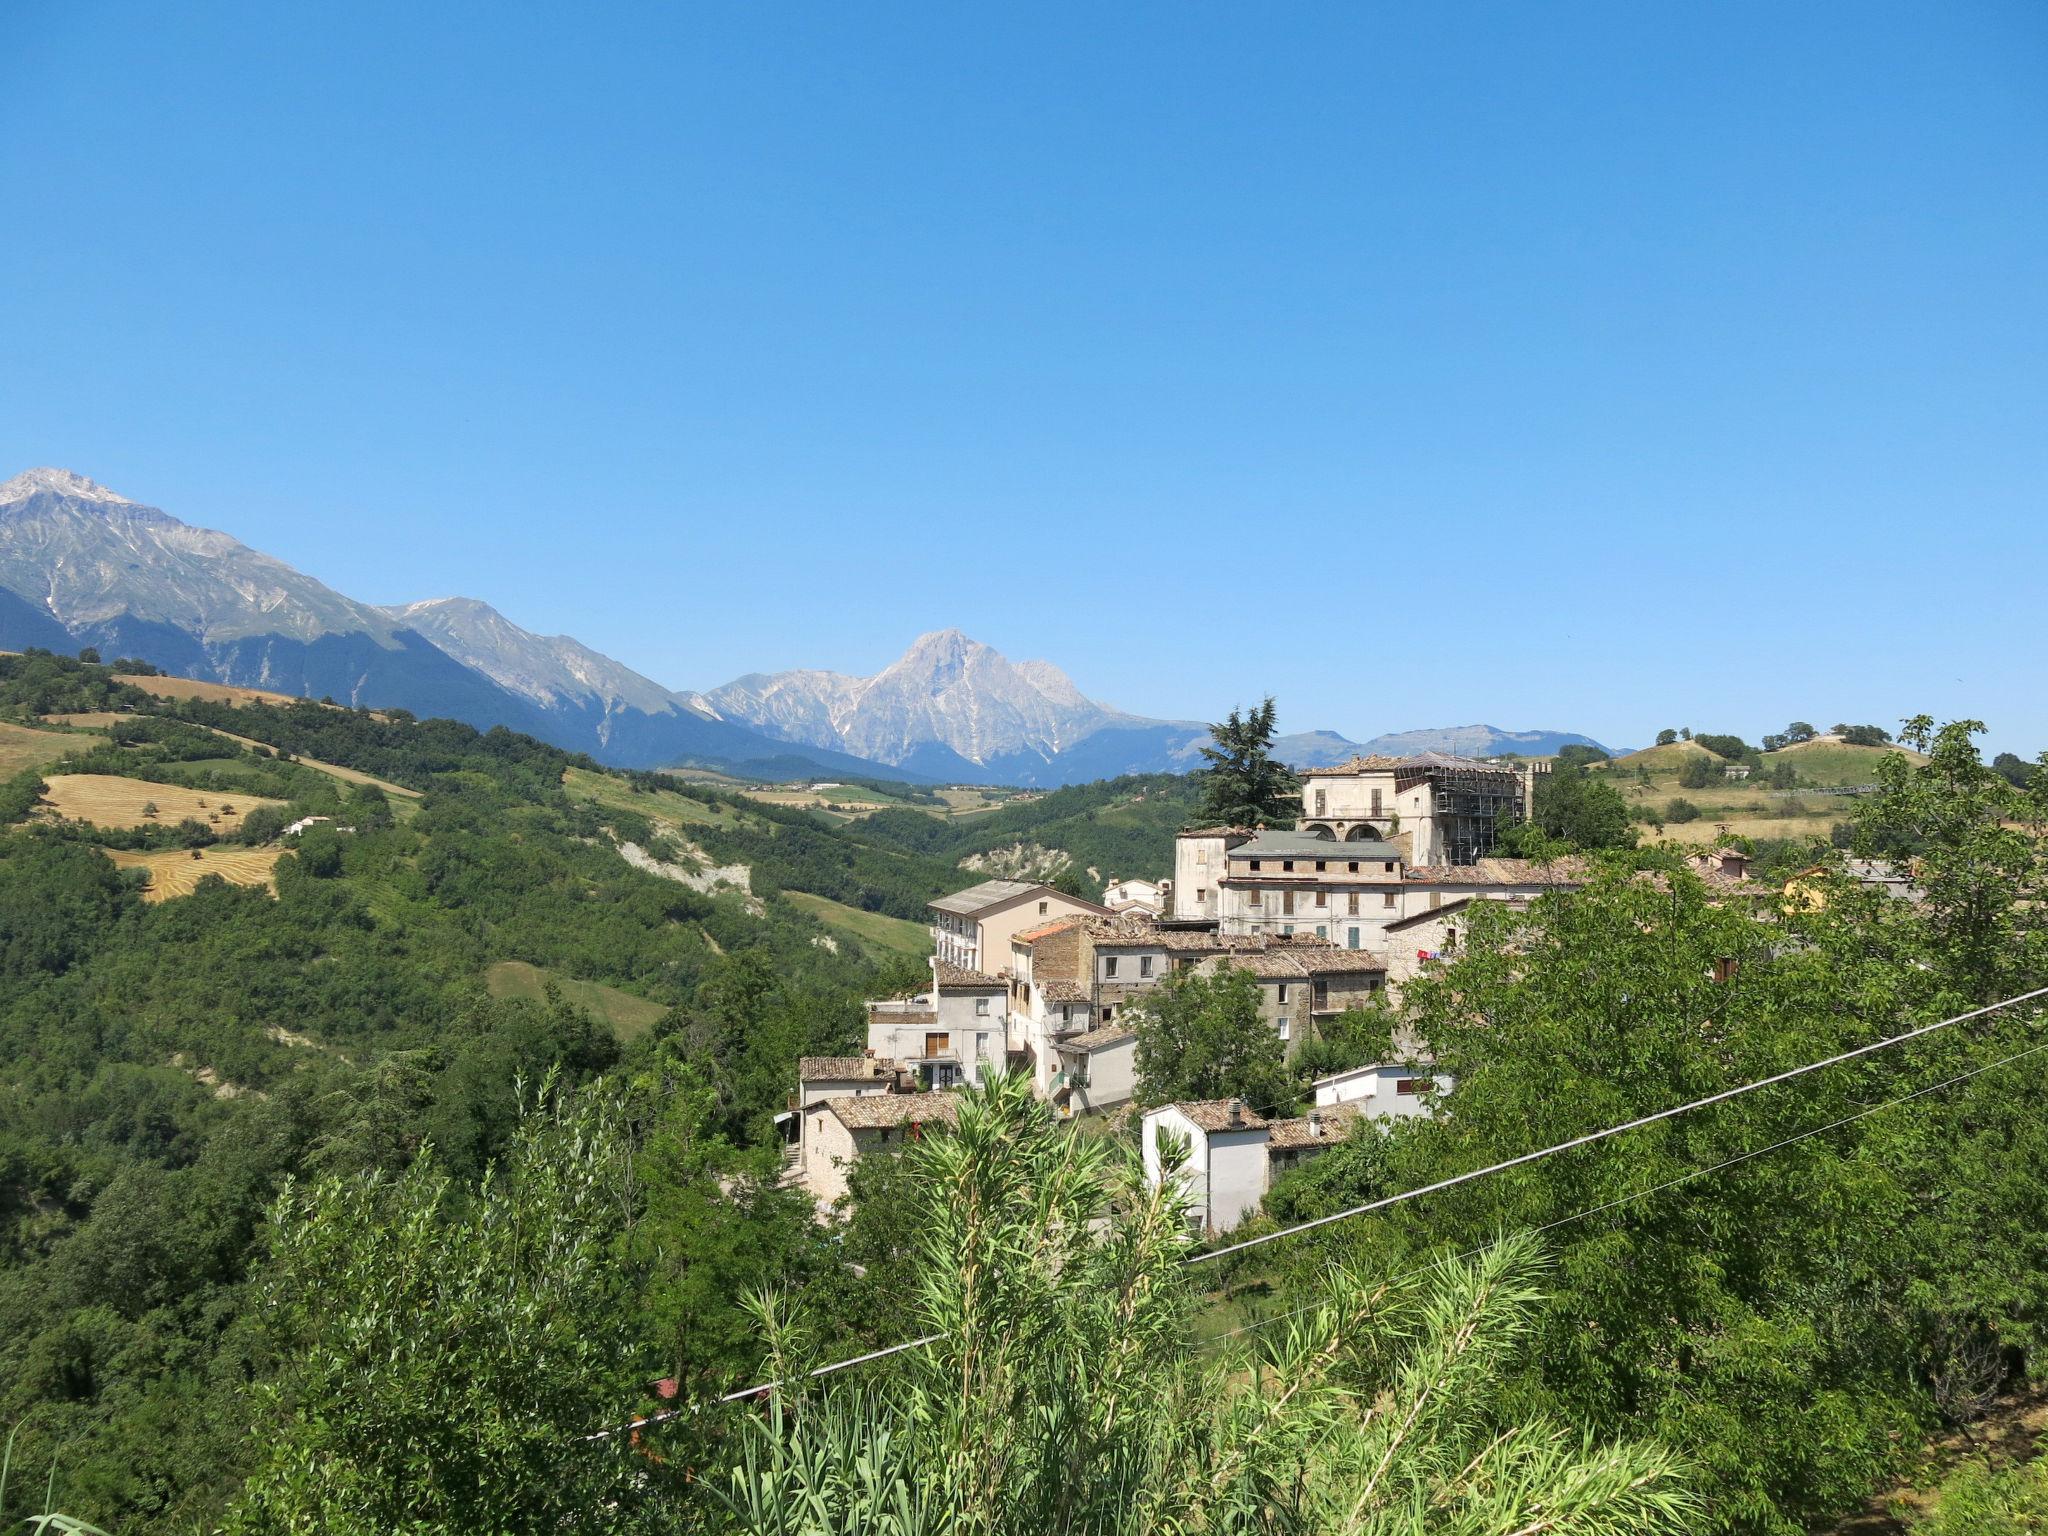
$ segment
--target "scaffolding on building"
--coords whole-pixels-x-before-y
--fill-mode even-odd
[[[1474,763],[1416,762],[1396,771],[1395,786],[1398,794],[1426,782],[1431,788],[1432,811],[1447,863],[1460,866],[1473,864],[1493,852],[1498,827],[1520,820],[1526,815],[1524,776],[1514,769]]]

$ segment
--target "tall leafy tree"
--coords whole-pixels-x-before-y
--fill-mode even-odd
[[[1914,848],[1912,866],[1925,906],[1935,957],[1963,1001],[1983,1003],[2035,984],[2048,969],[2048,776],[2036,777],[2025,791],[1984,763],[1973,738],[1984,730],[1983,723],[1964,719],[1937,728],[1924,714],[1906,722],[1900,740],[1927,759],[1916,765],[1903,754],[1889,754],[1878,761],[1880,792],[1866,805],[1858,825],[1859,845],[1866,853],[1884,845]]]
[[[1202,800],[1200,818],[1207,825],[1261,827],[1294,823],[1300,811],[1298,776],[1271,755],[1276,726],[1276,703],[1270,695],[1248,712],[1233,707],[1225,721],[1210,726],[1214,744],[1200,749],[1210,766],[1201,772]]]
[[[615,1252],[625,1214],[618,1127],[600,1104],[569,1102],[525,1116],[501,1174],[473,1192],[455,1187],[425,1151],[402,1176],[335,1179],[284,1194],[272,1215],[271,1258],[262,1302],[286,1371],[262,1390],[261,1458],[226,1526],[231,1533],[524,1532],[633,1529],[659,1470],[619,1441],[585,1438],[639,1397],[632,1357],[632,1295]]]
[[[1250,972],[1240,967],[1226,967],[1210,973],[1179,969],[1126,1007],[1126,1017],[1137,1033],[1136,1060],[1140,1096],[1146,1104],[1241,1097],[1262,1113],[1271,1113],[1292,1101],[1296,1087],[1285,1066],[1285,1045],[1262,1013],[1260,985]]]

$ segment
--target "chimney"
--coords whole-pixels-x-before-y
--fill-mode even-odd
[[[1232,1098],[1228,1105],[1228,1121],[1233,1126],[1241,1126],[1243,1122],[1244,1105],[1241,1098]]]
[[[1320,1138],[1323,1134],[1323,1118],[1318,1110],[1312,1110],[1308,1118],[1308,1126],[1310,1135],[1315,1138]]]

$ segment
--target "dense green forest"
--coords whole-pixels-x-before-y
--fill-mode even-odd
[[[0,1428],[14,1434],[2,1520],[54,1506],[110,1531],[1247,1530],[1796,1533],[1858,1504],[1941,1425],[1962,1423],[2037,1370],[2048,1309],[2048,1072],[2038,1007],[2012,1010],[1604,1144],[1191,1269],[1175,1199],[1138,1179],[1130,1128],[1058,1126],[1013,1083],[970,1098],[957,1134],[857,1167],[848,1216],[823,1226],[782,1186],[770,1130],[798,1054],[854,1048],[862,998],[913,980],[916,968],[826,932],[778,893],[790,889],[911,916],[969,852],[1031,840],[1125,872],[1196,803],[1179,781],[1086,785],[955,822],[910,809],[847,824],[653,776],[622,777],[515,734],[327,708],[164,704],[113,685],[108,669],[37,654],[0,658],[0,718],[110,709],[143,717],[65,733],[60,756],[5,783],[0,868]],[[1372,1026],[1429,1040],[1456,1112],[1353,1138],[1282,1180],[1251,1233],[1354,1206],[2008,996],[2048,980],[2048,774],[2023,789],[1979,761],[1969,727],[1913,722],[1855,836],[1914,859],[1919,903],[1823,881],[1824,900],[1791,904],[1708,888],[1664,849],[1615,849],[1588,888],[1479,914],[1459,949]],[[282,801],[230,834],[199,824],[109,830],[32,815],[44,778],[84,770]],[[192,895],[152,902],[107,851],[267,838],[309,814],[267,889],[202,880]],[[662,1010],[651,1028],[610,1030],[550,988],[536,1001],[492,997],[484,974],[505,960],[620,989]],[[668,841],[751,867],[754,893],[706,893],[629,865],[617,845]],[[932,1331],[937,1342],[806,1389],[722,1404],[721,1393]],[[1950,1513],[2037,1501],[2035,1482],[1962,1477]]]

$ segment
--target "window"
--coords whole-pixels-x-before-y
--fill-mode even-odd
[[[1312,1007],[1318,1010],[1326,1009],[1329,999],[1329,985],[1327,981],[1319,979],[1312,982]]]
[[[1249,869],[1254,872],[1261,871],[1261,859],[1254,858],[1249,861]]]
[[[1283,937],[1292,936],[1295,930],[1294,925],[1290,923],[1281,925],[1281,933]]]
[[[1384,870],[1387,873],[1393,873],[1395,869],[1394,863],[1390,861],[1385,863]]]
[[[1294,871],[1294,861],[1290,859],[1288,860],[1283,860],[1282,868],[1284,873],[1290,873]]]
[[[1041,900],[1038,904],[1038,914],[1042,916],[1047,915],[1049,911],[1049,901],[1045,900]]]
[[[1282,899],[1282,914],[1291,915],[1295,910],[1295,892],[1291,889],[1286,889],[1281,893]]]
[[[1348,862],[1348,872],[1352,874],[1358,873],[1360,868],[1359,862],[1354,860]]]
[[[1275,1028],[1277,1038],[1284,1043],[1290,1039],[1291,1021],[1283,1015],[1276,1023]]]
[[[1196,900],[1198,904],[1206,903],[1208,899],[1208,892],[1206,888],[1197,888],[1196,893]]]
[[[1314,792],[1314,810],[1316,815],[1325,815],[1327,810],[1327,796],[1326,791],[1319,789]]]
[[[1101,1018],[1102,1022],[1107,1023],[1111,1021],[1113,1017],[1113,1007],[1106,1007],[1101,1008]]]
[[[1431,910],[1436,910],[1441,906],[1442,900],[1442,892],[1433,890],[1430,894],[1430,901],[1429,905]]]
[[[1404,1096],[1413,1096],[1419,1094],[1422,1090],[1422,1080],[1411,1078],[1401,1078],[1395,1080],[1395,1090],[1397,1095]]]
[[[1315,906],[1318,908],[1323,908],[1327,906],[1327,892],[1318,889],[1315,894]]]
[[[1262,903],[1262,894],[1259,889],[1254,888],[1249,891],[1248,898],[1248,904],[1252,907],[1260,907]]]
[[[1326,862],[1322,860],[1317,860],[1315,867],[1317,872],[1320,873],[1326,871]]]
[[[1117,974],[1118,958],[1114,956],[1109,956],[1104,959],[1104,974],[1106,978],[1114,978]]]
[[[925,1055],[930,1058],[946,1054],[951,1050],[949,1033],[926,1033],[925,1038]]]
[[[1360,895],[1356,892],[1350,892],[1347,898],[1347,915],[1358,915],[1360,908]]]
[[[1318,939],[1327,939],[1328,935],[1328,931],[1326,925],[1318,925],[1316,929],[1316,935]]]
[[[1276,999],[1279,1004],[1284,1005],[1289,1001],[1289,983],[1282,982],[1277,984],[1276,991]]]
[[[1199,847],[1196,852],[1195,865],[1200,868],[1206,868],[1208,864],[1208,851],[1206,847]]]
[[[1153,971],[1153,957],[1148,955],[1139,957],[1139,974],[1141,978],[1149,978]]]
[[[1382,788],[1376,787],[1371,791],[1371,813],[1376,816],[1383,813]]]
[[[1383,892],[1383,907],[1389,909],[1395,907],[1396,903],[1396,893],[1390,889]]]
[[[989,999],[985,997],[977,997],[975,1001],[975,1013],[977,1017],[986,1017],[989,1012]]]
[[[1351,927],[1348,931],[1348,949],[1357,950],[1360,946],[1360,930],[1356,927]]]

